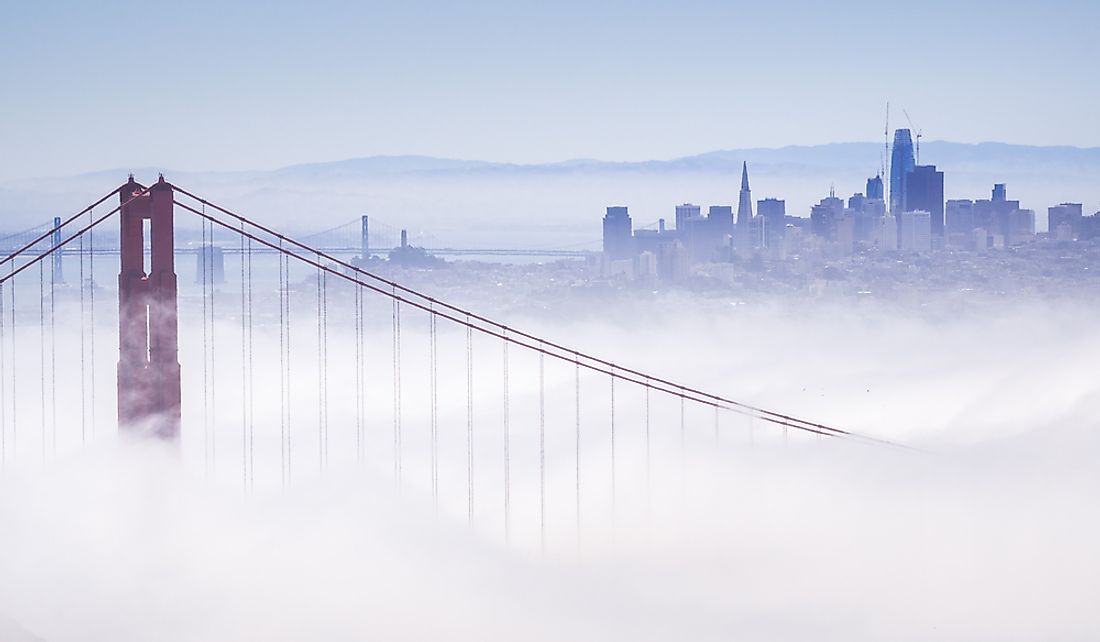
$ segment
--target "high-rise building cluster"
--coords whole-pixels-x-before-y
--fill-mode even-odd
[[[810,209],[808,217],[787,215],[785,201],[771,197],[757,201],[754,215],[747,164],[743,163],[736,213],[731,205],[712,205],[704,215],[700,206],[688,203],[676,206],[674,227],[669,229],[662,218],[655,229],[633,229],[626,206],[608,207],[604,221],[604,273],[608,276],[625,273],[647,278],[676,278],[688,272],[693,264],[770,260],[777,261],[802,256],[817,256],[830,259],[866,252],[929,253],[935,251],[983,251],[1020,245],[1037,239],[1035,212],[1008,198],[1006,184],[995,184],[989,199],[945,199],[945,174],[932,164],[919,165],[910,129],[895,130],[886,185],[883,172],[867,180],[865,190],[844,200],[833,191]],[[1064,203],[1048,208],[1049,238],[1056,242],[1100,237],[1100,213],[1084,217],[1082,204]]]
[[[687,203],[675,207],[674,228],[667,228],[664,219],[659,219],[656,229],[633,229],[627,208],[623,206],[608,207],[603,222],[604,270],[609,275],[627,272],[644,276],[658,276],[662,278],[675,278],[684,274],[694,263],[729,262],[735,257],[748,258],[758,251],[769,250],[781,255],[785,237],[792,217],[786,215],[784,201],[772,198],[759,201],[754,215],[747,163],[743,163],[740,189],[736,213],[731,205],[711,205],[704,216],[701,206]]]

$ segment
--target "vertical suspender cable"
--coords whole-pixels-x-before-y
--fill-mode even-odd
[[[392,437],[391,454],[394,483],[399,484],[398,456],[399,443],[398,410],[398,369],[397,346],[397,312],[396,291],[394,287],[391,299],[391,368],[392,416]]]
[[[715,405],[714,412],[714,430],[715,444],[719,443],[720,439],[720,420],[719,413],[720,409],[718,405]]]
[[[539,344],[540,350],[538,357],[539,361],[538,369],[539,385],[539,488],[540,496],[539,500],[540,522],[540,551],[545,553],[546,525],[546,486],[545,463],[545,430],[546,426],[545,417],[545,357],[541,340]]]
[[[616,486],[616,470],[615,397],[615,370],[613,365],[609,366],[610,374],[610,465],[611,501],[612,508],[611,515],[613,528],[615,523],[617,503]]]
[[[356,289],[359,295],[360,319],[360,333],[358,338],[360,358],[359,367],[359,378],[362,388],[359,398],[362,423],[361,427],[363,448],[362,458],[365,462],[366,454],[367,425],[366,354],[366,311],[365,307],[366,299],[362,288],[357,285]]]
[[[95,391],[96,386],[95,331],[96,320],[95,315],[95,284],[94,261],[95,252],[94,245],[94,228],[89,228],[87,233],[88,239],[88,268],[89,321],[88,325],[89,337],[89,357],[90,365],[89,388],[90,417],[89,426],[91,436],[94,440],[96,429],[96,414]],[[92,215],[89,211],[89,223],[92,223]]]
[[[322,271],[322,316],[321,320],[322,340],[322,390],[323,394],[322,411],[322,416],[324,428],[323,455],[326,469],[329,458],[329,416],[328,393],[328,373],[327,306],[327,285],[328,271]]]
[[[437,319],[434,310],[434,302],[430,302],[430,351],[431,355],[430,388],[431,457],[433,510],[438,508],[438,360],[437,337]]]
[[[290,257],[281,254],[285,261],[283,265],[284,284],[286,289],[284,302],[285,308],[285,331],[286,345],[285,370],[283,374],[284,379],[285,401],[286,440],[285,455],[285,464],[286,484],[290,483],[292,476],[292,436],[293,424],[291,418],[292,398],[291,375],[291,315],[290,266]],[[280,248],[282,245],[282,239],[280,239]]]
[[[215,308],[216,303],[214,249],[214,235],[215,229],[213,221],[210,221],[208,240],[210,248],[207,258],[209,262],[207,269],[207,276],[209,280],[209,321],[210,325],[209,340],[209,360],[210,364],[209,379],[210,413],[211,418],[210,439],[210,470],[212,474],[216,472],[216,453],[218,418],[216,407],[216,401],[217,387],[216,383],[217,371],[215,364],[216,321]],[[222,262],[222,278],[224,281],[224,262]],[[202,209],[205,217],[205,203],[203,203]]]
[[[359,414],[361,418],[361,437],[362,449],[361,460],[365,461],[366,456],[367,422],[366,357],[366,320],[365,297],[362,287],[356,285],[356,291],[359,297],[360,323],[358,340],[359,348],[359,379],[361,388],[359,398]]]
[[[504,525],[505,543],[509,543],[510,529],[510,435],[509,380],[509,343],[507,339],[507,328],[502,328],[503,404],[503,434],[504,492],[503,496],[504,506]]]
[[[250,237],[247,242],[247,289],[248,349],[248,430],[249,436],[248,445],[249,449],[248,454],[249,486],[254,489],[255,473],[254,449],[255,409],[253,333],[253,293],[252,270],[252,241]]]
[[[353,294],[354,316],[354,341],[355,345],[354,354],[355,358],[354,367],[355,409],[355,425],[356,463],[361,465],[363,459],[362,426],[363,422],[362,411],[362,385],[363,387],[361,368],[362,357],[361,353],[362,347],[361,339],[362,335],[361,304],[361,287],[356,285]]]
[[[392,312],[392,324],[393,392],[393,458],[394,474],[396,482],[399,487],[402,480],[402,438],[401,353],[401,329],[400,306],[397,296],[395,284],[391,294]]]
[[[324,366],[323,361],[322,299],[321,288],[322,271],[319,266],[317,270],[316,281],[317,325],[317,333],[318,399],[317,415],[318,461],[319,470],[324,471],[324,455],[323,392],[324,388],[323,377]],[[321,262],[320,254],[316,261]]]
[[[204,475],[209,476],[210,472],[210,420],[209,397],[209,354],[207,288],[207,271],[210,251],[207,245],[207,229],[208,223],[204,217],[200,221],[202,238],[200,249],[200,276],[202,283],[202,338],[203,360],[203,438],[204,460]]]
[[[287,393],[286,382],[284,374],[286,366],[285,359],[286,340],[285,331],[286,324],[285,313],[285,298],[287,294],[287,286],[285,282],[283,265],[285,257],[281,251],[277,256],[278,282],[279,330],[279,356],[280,404],[279,412],[280,430],[280,484],[285,488],[287,482],[286,475],[286,434],[287,430],[286,417],[286,397]],[[280,238],[280,248],[283,243]]]
[[[402,346],[401,325],[401,305],[399,300],[394,299],[395,303],[396,326],[395,343],[395,358],[396,374],[395,379],[397,406],[396,422],[397,432],[397,450],[398,482],[401,483],[403,472],[403,443],[402,372],[401,368],[402,364],[401,350]]]
[[[45,310],[44,271],[44,260],[38,260],[40,277],[39,304],[40,370],[40,419],[41,441],[42,458],[45,462],[47,447],[46,404],[45,365]]]
[[[57,398],[56,375],[56,348],[55,295],[57,275],[57,262],[51,259],[51,274],[49,299],[50,303],[49,319],[50,333],[50,371],[51,431],[51,444],[52,452],[56,457],[57,435]],[[60,249],[58,249],[58,260],[60,260]]]
[[[648,376],[645,379],[644,391],[645,395],[644,405],[645,421],[645,468],[647,511],[650,506],[652,498],[651,455],[651,444],[650,389],[650,384]]]
[[[242,422],[241,426],[242,448],[242,477],[244,488],[248,489],[249,472],[248,449],[248,407],[247,384],[248,375],[247,368],[247,353],[246,342],[247,336],[246,279],[245,233],[243,219],[240,224],[241,232],[239,238],[240,245],[239,258],[240,262],[241,308],[241,414]]]
[[[467,410],[467,433],[466,437],[467,455],[467,494],[468,520],[472,525],[474,517],[474,446],[473,415],[473,358],[472,331],[468,314],[466,320],[466,376]]]
[[[6,395],[6,374],[4,319],[4,299],[3,284],[0,284],[0,469],[2,469],[6,461],[7,431],[6,416],[7,412]]]
[[[10,290],[11,298],[10,314],[11,322],[12,364],[11,368],[12,372],[11,418],[12,430],[12,447],[13,456],[17,454],[18,436],[17,403],[18,398],[17,389],[17,358],[18,354],[17,331],[16,300],[16,282],[13,276],[10,276],[11,286]],[[14,273],[16,262],[13,258],[10,264],[12,273]]]
[[[368,409],[367,368],[367,338],[366,327],[367,321],[366,298],[366,293],[359,286],[360,299],[361,321],[361,334],[359,338],[361,359],[360,362],[360,378],[363,387],[360,398],[361,408],[361,414],[363,418],[363,424],[362,428],[363,436],[363,459],[366,460],[367,444],[367,432],[368,422],[367,413]]]
[[[581,504],[581,397],[580,374],[579,354],[574,351],[575,378],[575,418],[576,422],[575,429],[575,492],[576,526],[578,545],[580,541],[581,515],[582,511]]]
[[[681,447],[682,452],[686,447],[686,434],[685,411],[685,393],[683,387],[681,387],[679,396],[680,406],[680,425]]]
[[[79,328],[80,338],[80,380],[81,416],[80,420],[81,436],[81,443],[84,444],[86,440],[86,392],[85,388],[87,379],[85,357],[86,357],[85,326],[86,320],[84,266],[85,261],[84,250],[84,238],[82,234],[78,240],[79,286],[80,316]]]

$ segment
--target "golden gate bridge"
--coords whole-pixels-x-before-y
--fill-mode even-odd
[[[547,528],[547,457],[564,460],[572,470],[570,498],[579,530],[585,489],[598,486],[614,508],[621,476],[616,460],[625,449],[644,454],[646,483],[653,448],[683,448],[685,440],[772,432],[786,440],[798,435],[891,447],[899,444],[752,404],[639,369],[502,322],[402,284],[366,268],[367,262],[339,258],[342,251],[297,239],[163,179],[148,186],[130,180],[55,225],[28,230],[0,262],[0,469],[30,456],[44,460],[62,450],[84,447],[106,426],[116,426],[121,434],[194,447],[182,448],[184,456],[200,456],[207,475],[232,470],[245,490],[254,488],[258,477],[286,486],[303,475],[324,473],[339,463],[385,465],[397,486],[422,488],[436,504],[448,492],[473,523],[477,509],[488,504],[499,513],[506,538],[515,508],[512,492],[517,473],[534,479],[540,538]],[[192,216],[200,222],[202,246],[234,246],[239,273],[220,275],[239,282],[239,292],[218,286],[212,252],[199,252],[197,282],[180,290],[175,268],[175,216]],[[102,257],[104,247],[118,255],[118,302],[110,301],[95,275],[117,264]],[[62,255],[77,260],[75,288],[61,279]],[[713,423],[709,436],[696,429],[704,412]],[[103,225],[116,217],[119,221],[117,244]],[[118,330],[104,338],[103,315]],[[117,359],[97,344],[113,345],[117,335]],[[525,412],[514,402],[517,394],[532,404]],[[75,330],[57,321],[78,318]],[[499,483],[484,484],[486,473]]]

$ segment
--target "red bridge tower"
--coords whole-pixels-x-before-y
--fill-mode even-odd
[[[121,264],[119,278],[119,314],[120,352],[118,366],[118,417],[120,430],[135,429],[146,431],[166,439],[178,438],[181,420],[181,383],[178,359],[177,280],[174,268],[173,189],[162,177],[147,191],[131,177],[119,192],[121,204]],[[150,265],[146,272],[144,245],[145,220],[150,220]]]

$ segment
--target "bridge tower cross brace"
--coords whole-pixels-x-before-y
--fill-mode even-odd
[[[121,207],[119,302],[118,422],[120,430],[145,432],[169,440],[178,439],[181,423],[181,382],[178,358],[178,325],[177,280],[174,267],[173,188],[162,177],[147,191],[131,177],[119,192]],[[150,244],[150,263],[146,271],[144,242],[145,220],[149,220]]]

